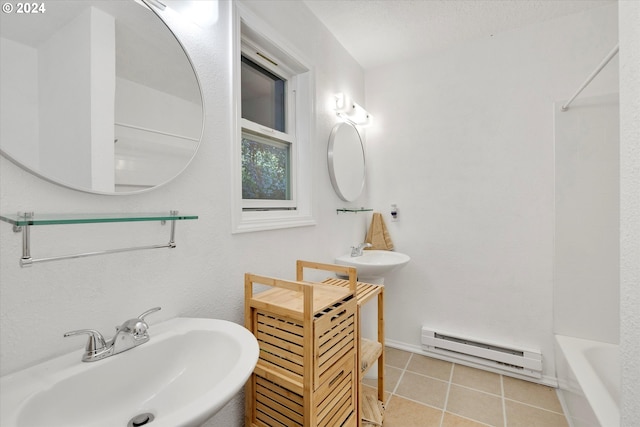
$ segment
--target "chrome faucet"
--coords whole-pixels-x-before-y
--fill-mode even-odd
[[[160,310],[160,307],[155,307],[143,313],[138,317],[127,320],[120,326],[116,328],[116,333],[108,342],[97,330],[86,329],[71,331],[64,334],[64,337],[86,334],[90,335],[89,336],[82,359],[83,362],[90,362],[100,360],[116,354],[120,353],[147,342],[150,338],[148,332],[149,325],[144,321],[145,316]]]
[[[360,243],[357,247],[353,246],[351,248],[351,257],[353,257],[362,256],[364,248],[372,247],[372,243],[362,242],[364,243]]]

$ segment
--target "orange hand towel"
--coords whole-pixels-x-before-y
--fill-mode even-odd
[[[372,247],[366,249],[389,250],[393,250],[394,246],[385,224],[381,213],[374,213],[370,226],[365,239],[365,242],[372,244]]]

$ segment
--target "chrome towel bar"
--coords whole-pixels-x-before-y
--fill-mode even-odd
[[[82,215],[47,215],[40,217],[36,217],[33,212],[21,213],[11,217],[7,216],[0,216],[0,220],[13,224],[13,231],[22,233],[22,255],[20,262],[20,267],[28,267],[37,263],[93,256],[141,250],[167,248],[175,248],[175,229],[177,220],[198,219],[196,215],[178,215],[178,211],[171,211],[167,214],[112,214],[100,215],[96,214]],[[138,221],[159,221],[163,223],[170,220],[171,224],[169,243],[164,244],[150,245],[97,251],[41,258],[31,258],[31,243],[30,239],[31,227],[37,225],[69,224],[120,222],[136,222]]]

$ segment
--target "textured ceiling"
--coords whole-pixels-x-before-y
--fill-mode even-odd
[[[338,40],[365,69],[376,67],[447,48],[470,40],[482,38],[543,21],[612,3],[617,0],[303,0],[311,10],[335,36]]]

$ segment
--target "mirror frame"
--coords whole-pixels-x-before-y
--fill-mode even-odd
[[[200,79],[190,55],[188,51],[180,39],[161,15],[155,6],[147,0],[141,0],[144,5],[153,13],[160,22],[172,35],[182,50],[193,72],[200,96],[202,108],[202,116],[199,140],[192,155],[182,168],[172,177],[165,181],[148,188],[132,191],[114,192],[99,191],[77,186],[46,176],[39,172],[25,165],[15,158],[10,155],[0,147],[0,155],[22,169],[43,180],[62,187],[77,191],[91,194],[111,196],[125,196],[146,193],[159,188],[173,181],[185,171],[192,163],[200,148],[204,134],[205,124],[205,109],[204,96]],[[137,0],[127,0],[135,3]]]
[[[356,126],[346,122],[341,122],[334,126],[330,134],[327,152],[328,166],[330,178],[334,190],[340,199],[347,202],[351,202],[357,200],[362,194],[364,188],[366,177],[366,156],[361,136]],[[352,197],[345,194],[344,183],[340,184],[336,175],[335,164],[335,143],[336,137],[339,131],[343,126],[351,127],[356,134],[358,139],[359,147],[362,153],[362,158],[363,172],[358,194]]]

